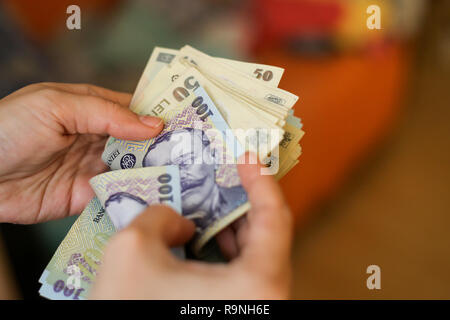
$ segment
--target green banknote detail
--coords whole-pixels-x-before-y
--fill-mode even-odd
[[[128,223],[148,205],[161,203],[167,204],[177,211],[181,212],[181,204],[179,170],[177,166],[160,166],[154,167],[108,172],[97,176],[91,179],[91,185],[98,196],[92,199],[71,228],[66,237],[60,245],[40,278],[42,285],[40,291],[41,295],[50,299],[87,299],[102,262],[103,252],[109,238],[125,225],[119,224],[117,228],[105,209],[105,204],[110,200],[108,207],[118,209],[113,205],[119,202],[126,205],[120,208],[120,214],[127,218],[123,219],[119,217],[116,221]],[[185,257],[183,248],[175,248],[174,254],[181,258]],[[139,202],[132,203],[135,199],[139,199]],[[119,210],[112,213],[118,214]]]
[[[106,214],[98,198],[94,197],[80,215],[71,228],[65,238],[56,251],[53,257],[47,266],[41,278],[42,287],[40,291],[41,295],[50,299],[86,299],[97,274],[98,269],[101,264],[101,259],[103,255],[103,250],[108,240],[116,231],[114,226],[109,218]],[[80,284],[79,288],[66,286],[67,281],[71,275],[69,271],[71,266],[76,266],[81,273],[80,278]]]

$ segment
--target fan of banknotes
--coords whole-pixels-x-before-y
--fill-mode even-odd
[[[194,257],[207,260],[212,251],[205,248],[214,248],[214,236],[250,209],[245,191],[240,184],[236,163],[246,151],[253,151],[265,165],[266,174],[273,174],[279,180],[296,165],[301,152],[299,142],[303,135],[301,120],[293,115],[293,107],[299,97],[277,87],[285,70],[274,66],[243,62],[210,56],[189,46],[185,46],[179,50],[155,47],[138,84],[129,108],[138,114],[157,116],[164,120],[164,129],[157,137],[144,141],[126,141],[109,137],[101,159],[112,169],[91,179],[90,183],[96,195],[80,215],[58,248],[39,280],[41,284],[40,295],[50,299],[86,299],[95,280],[102,261],[103,249],[112,235],[125,227],[149,205],[162,203],[170,206],[176,211],[196,223],[196,233],[193,240],[186,247],[173,249],[173,253],[181,259]]]

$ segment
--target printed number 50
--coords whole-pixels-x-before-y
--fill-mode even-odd
[[[255,74],[257,79],[261,79],[261,78],[265,81],[269,81],[273,78],[273,74],[272,71],[268,70],[267,69],[264,73],[263,71],[265,70],[259,68],[255,70],[254,73]]]

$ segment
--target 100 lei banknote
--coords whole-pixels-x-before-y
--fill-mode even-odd
[[[149,205],[162,203],[170,206],[177,212],[181,213],[181,200],[179,171],[178,167],[172,165],[107,172],[91,179],[91,184],[98,197],[92,199],[71,228],[65,239],[60,245],[39,280],[42,286],[39,292],[44,297],[57,300],[66,299],[71,300],[86,299],[95,280],[102,261],[103,251],[110,237],[122,228],[126,226]],[[183,258],[184,254],[183,248],[177,248],[173,251],[176,256]]]
[[[245,151],[207,93],[194,77],[190,79],[190,83],[197,84],[190,91],[183,87],[184,80],[181,76],[161,97],[160,102],[153,107],[165,123],[164,129],[157,137],[144,141],[130,141],[110,139],[102,156],[105,163],[113,170],[141,167],[169,165],[178,165],[180,169],[182,212],[183,216],[192,220],[196,224],[197,230],[193,243],[193,250],[196,254],[200,254],[200,249],[217,233],[246,212],[249,208],[246,192],[241,186],[236,165],[236,161]]]

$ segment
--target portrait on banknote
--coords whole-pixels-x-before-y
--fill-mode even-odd
[[[127,192],[119,192],[115,193],[108,198],[105,203],[105,209],[116,229],[118,231],[129,225],[130,222],[145,209],[149,205],[143,199],[135,195],[131,194]]]
[[[159,136],[148,149],[143,161],[143,166],[179,165],[180,172],[182,207],[182,212],[184,216],[194,221],[199,232],[203,231],[207,226],[220,219],[247,200],[245,190],[239,185],[227,187],[219,185],[216,181],[216,172],[220,164],[220,160],[215,151],[211,146],[211,142],[205,132],[200,129],[186,127],[167,132]]]

